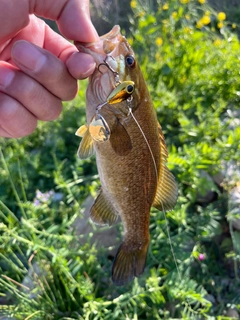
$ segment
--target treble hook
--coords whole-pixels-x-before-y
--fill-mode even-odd
[[[114,70],[107,62],[107,60],[110,56],[113,60],[115,60],[112,56],[108,55],[107,55],[105,59],[102,61],[104,62],[98,65],[98,71],[102,74],[103,74],[100,69],[101,66],[105,66],[113,73],[115,77],[118,77],[119,75],[119,73]]]

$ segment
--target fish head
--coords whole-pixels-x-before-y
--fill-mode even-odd
[[[119,83],[126,81],[133,81],[135,84],[135,89],[134,94],[135,96],[139,95],[139,76],[141,72],[139,67],[133,50],[125,37],[120,33],[120,28],[117,24],[110,32],[100,37],[99,41],[91,43],[84,43],[74,42],[79,51],[89,54],[93,57],[96,63],[96,69],[90,77],[89,80],[89,85],[86,92],[87,104],[86,112],[87,116],[87,122],[89,123],[96,112],[96,107],[106,102],[109,96]],[[127,114],[126,103],[120,103],[114,108],[119,109],[125,107]]]

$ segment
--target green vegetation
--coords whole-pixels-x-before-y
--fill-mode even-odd
[[[167,223],[164,214],[153,209],[151,216],[151,240],[146,269],[143,276],[127,286],[118,288],[113,285],[110,278],[113,255],[118,248],[97,246],[93,241],[96,227],[86,235],[77,235],[72,227],[75,219],[84,212],[84,201],[90,194],[95,195],[99,185],[94,158],[81,162],[76,156],[79,140],[74,134],[77,128],[85,122],[85,98],[86,82],[81,82],[79,94],[75,100],[66,104],[59,120],[49,123],[40,123],[37,130],[29,137],[17,140],[11,139],[1,139],[0,156],[0,296],[0,316],[5,314],[18,319],[149,319],[230,319],[229,308],[240,311],[239,272],[240,248],[239,244],[240,234],[234,228],[232,220],[237,208],[228,204],[230,191],[239,184],[236,177],[228,175],[221,186],[214,178],[231,162],[240,167],[240,127],[234,124],[240,101],[240,44],[235,32],[239,27],[226,22],[224,14],[217,14],[203,1],[172,0],[158,5],[157,9],[144,2],[130,1],[133,12],[131,18],[131,35],[129,39],[139,58],[164,132],[169,152],[169,167],[176,177],[179,188],[179,200],[174,211],[166,213]],[[121,238],[122,226],[117,224],[118,237]],[[169,241],[169,233],[176,261],[176,266]]]

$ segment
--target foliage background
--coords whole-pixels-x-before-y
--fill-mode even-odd
[[[64,110],[59,120],[49,123],[39,123],[38,129],[29,137],[18,139],[1,139],[0,162],[0,315],[20,319],[209,319],[230,319],[240,312],[239,271],[239,232],[233,223],[239,216],[239,203],[234,203],[232,193],[239,186],[240,132],[239,124],[240,68],[240,46],[238,36],[237,9],[231,23],[224,12],[218,13],[203,0],[171,0],[166,1],[131,1],[127,12],[121,20],[129,40],[137,53],[163,129],[169,151],[169,167],[176,177],[179,188],[179,200],[175,209],[165,215],[153,209],[150,224],[151,240],[146,269],[143,276],[125,287],[115,288],[110,279],[112,261],[117,248],[114,244],[101,246],[94,240],[98,231],[94,225],[89,233],[78,235],[73,227],[75,220],[84,212],[85,200],[89,195],[95,195],[99,184],[94,158],[84,161],[78,160],[76,156],[79,140],[74,134],[77,128],[85,122],[85,93],[87,82],[81,81],[78,97],[73,101],[64,104]],[[122,230],[121,224],[115,227],[115,236],[120,242]],[[101,15],[101,8],[95,6],[95,14]],[[172,245],[177,265],[169,244],[170,240]],[[106,227],[101,236],[108,232]],[[229,170],[230,163],[233,169]]]

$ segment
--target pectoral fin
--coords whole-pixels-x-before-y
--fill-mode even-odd
[[[87,131],[88,128],[87,125],[83,125],[76,131],[75,135],[80,136],[78,137],[83,137]]]
[[[77,153],[79,158],[82,159],[86,159],[90,157],[94,154],[94,149],[93,140],[87,127],[86,131],[85,128],[81,129],[83,127],[80,127],[76,133],[76,135],[80,135],[84,134],[81,142]],[[83,133],[84,129],[85,131],[85,133]]]
[[[153,207],[157,208],[159,210],[163,211],[172,210],[174,207],[176,203],[178,195],[178,190],[177,185],[175,179],[173,175],[168,169],[166,166],[168,154],[166,146],[165,141],[161,128],[160,124],[159,126],[160,149],[161,154],[159,172],[159,174],[157,190],[153,204]]]
[[[114,127],[111,132],[110,141],[111,145],[113,149],[118,155],[123,156],[127,155],[131,150],[132,149],[132,145],[130,137],[127,131],[121,123],[117,120]]]
[[[101,191],[95,201],[90,211],[91,213],[90,217],[95,224],[102,225],[109,225],[109,226],[113,225],[116,221],[118,217],[118,215],[116,214],[114,209],[111,204],[108,200],[104,195],[102,191]]]

